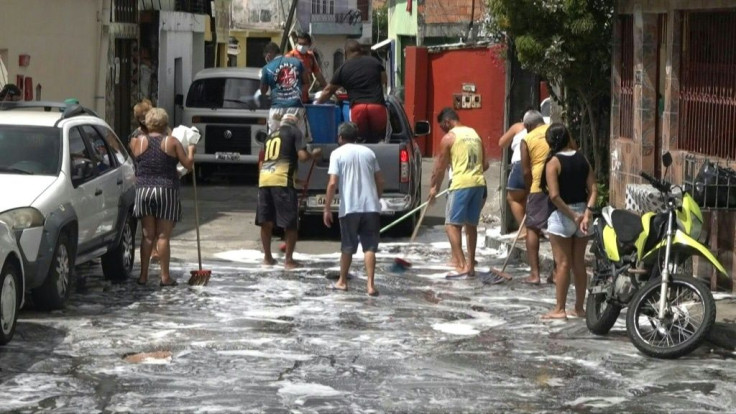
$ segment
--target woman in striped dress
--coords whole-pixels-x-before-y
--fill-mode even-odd
[[[168,135],[168,115],[163,108],[151,108],[146,115],[145,122],[147,133],[133,138],[129,145],[137,161],[136,178],[136,196],[134,206],[134,216],[141,220],[143,231],[140,253],[141,263],[141,274],[137,283],[144,286],[147,282],[151,254],[155,239],[161,267],[161,286],[173,286],[178,283],[169,275],[170,237],[174,226],[181,218],[181,208],[179,192],[180,181],[176,167],[178,162],[191,171],[193,166],[195,146],[190,145],[186,151],[180,141]]]

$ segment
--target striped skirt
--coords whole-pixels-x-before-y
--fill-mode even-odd
[[[134,217],[141,218],[148,216],[152,216],[158,219],[167,220],[177,222],[181,220],[181,207],[179,189],[175,189],[160,187],[137,187],[136,191],[134,207]]]

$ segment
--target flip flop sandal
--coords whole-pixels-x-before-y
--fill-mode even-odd
[[[462,273],[450,273],[446,274],[445,278],[449,280],[460,280],[471,279],[475,278],[475,276],[471,276],[468,272],[464,272]]]
[[[331,283],[328,287],[327,289],[333,291],[337,291],[346,292],[348,291],[347,287],[346,289],[340,288],[335,285],[335,283]]]
[[[506,279],[494,273],[489,272],[487,273],[479,273],[479,277],[483,284],[498,284],[502,283],[506,281]]]

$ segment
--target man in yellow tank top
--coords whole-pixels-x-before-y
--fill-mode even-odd
[[[529,277],[523,280],[524,283],[539,284],[540,280],[539,260],[538,256],[539,248],[539,241],[542,229],[546,228],[546,223],[552,207],[546,194],[542,192],[540,185],[546,159],[550,150],[545,137],[548,126],[544,122],[543,116],[536,110],[526,111],[523,120],[524,125],[529,132],[522,140],[520,146],[522,170],[526,187],[529,194],[527,198],[525,225],[527,229],[526,245],[528,262],[531,269]]]
[[[452,169],[452,180],[447,201],[445,229],[451,246],[453,261],[456,265],[457,276],[475,277],[475,253],[477,241],[477,228],[483,203],[483,198],[486,187],[486,182],[483,173],[488,169],[488,165],[481,139],[474,129],[461,124],[457,113],[451,108],[444,108],[436,118],[445,134],[441,140],[439,152],[435,160],[431,180],[428,200],[432,203],[438,193],[448,166]],[[462,250],[462,227],[466,226],[467,260]]]

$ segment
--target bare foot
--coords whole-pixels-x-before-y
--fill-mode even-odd
[[[301,263],[293,260],[288,260],[290,261],[285,261],[284,266],[285,269],[295,269],[301,267]]]
[[[347,284],[342,284],[338,282],[336,282],[329,285],[328,288],[330,290],[348,291],[348,287]]]
[[[370,287],[370,285],[367,289],[367,294],[370,296],[378,296],[379,294],[379,292],[374,288],[376,287]]]
[[[276,264],[277,262],[276,260],[271,257],[272,258],[264,258],[263,262],[261,262],[265,265],[272,266]]]
[[[567,319],[567,313],[563,310],[560,311],[554,310],[548,313],[541,316],[541,319],[545,320],[562,319]]]
[[[540,283],[540,278],[538,277],[530,276],[522,280],[522,283],[535,285],[539,285]]]
[[[575,310],[573,311],[567,312],[567,316],[573,318],[580,318],[585,317],[585,310]]]

